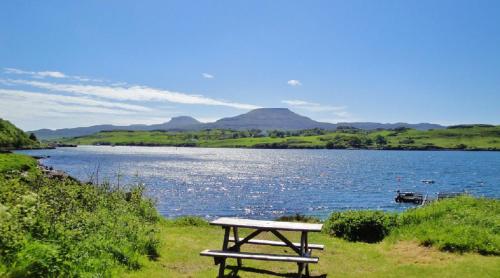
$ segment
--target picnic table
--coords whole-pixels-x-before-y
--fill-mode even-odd
[[[242,259],[247,259],[271,261],[293,262],[298,264],[298,277],[301,277],[305,269],[305,275],[309,277],[309,263],[318,263],[319,257],[311,257],[312,249],[320,250],[324,250],[324,245],[316,244],[310,244],[308,240],[308,232],[320,232],[322,228],[322,224],[317,224],[290,222],[268,221],[234,218],[223,217],[209,223],[213,225],[221,226],[224,230],[224,236],[222,246],[222,250],[204,250],[199,255],[213,257],[216,265],[219,264],[219,277],[223,277],[227,258],[233,258],[237,259],[238,268],[242,266]],[[257,253],[241,252],[241,246],[245,244],[264,245],[283,247],[288,247],[294,251],[297,255],[284,255]],[[301,238],[300,243],[296,243],[292,242],[280,232],[282,231],[295,232],[301,232]],[[263,240],[254,238],[262,232],[270,232],[276,236],[280,241]],[[240,238],[238,234],[238,228],[242,228],[253,229],[254,231],[244,238]],[[234,232],[231,238],[231,228]],[[229,246],[230,241],[233,245]]]

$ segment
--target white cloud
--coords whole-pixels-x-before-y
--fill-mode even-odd
[[[14,85],[12,84],[25,85],[57,92],[62,92],[80,95],[86,95],[113,100],[124,101],[166,101],[174,103],[187,104],[192,104],[216,106],[223,106],[247,110],[259,108],[259,106],[254,105],[214,99],[200,95],[194,95],[171,91],[151,88],[146,86],[115,86],[93,85],[58,83],[24,80],[11,80],[13,79],[4,80],[0,79],[0,83],[7,85]]]
[[[106,124],[119,124],[123,125],[136,124],[149,124],[165,122],[173,114],[177,114],[180,112],[162,109],[158,110],[143,106],[124,103],[97,100],[84,97],[71,96],[48,93],[44,93],[19,90],[12,90],[0,89],[0,103],[2,103],[2,109],[0,109],[0,117],[8,119],[14,122],[27,130],[39,129],[40,127],[56,128],[82,126],[88,126],[98,124],[103,124],[103,117]]]
[[[294,79],[287,81],[287,84],[291,86],[301,86],[302,84],[299,80],[295,80]]]
[[[202,73],[202,77],[206,79],[212,79],[216,77],[212,74],[206,73]]]
[[[123,103],[103,101],[96,100],[85,97],[81,97],[61,95],[26,91],[20,90],[10,90],[0,89],[0,100],[4,100],[8,99],[12,100],[31,101],[43,103],[60,104],[72,106],[84,106],[116,109],[112,111],[123,110],[137,112],[143,112],[152,111],[152,109],[144,106]]]
[[[4,73],[9,74],[28,75],[34,78],[41,79],[43,79],[47,77],[51,78],[62,79],[70,79],[85,82],[91,81],[98,82],[102,82],[102,80],[98,79],[93,79],[85,77],[68,75],[58,71],[27,71],[14,68],[4,68]]]

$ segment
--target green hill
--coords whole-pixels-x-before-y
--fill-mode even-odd
[[[6,150],[19,149],[32,148],[39,147],[39,144],[36,138],[31,139],[25,132],[18,128],[7,120],[0,119],[0,150]]]
[[[160,131],[104,131],[91,135],[73,138],[65,141],[67,143],[85,145],[127,145],[150,146],[175,146],[245,148],[319,148],[342,149],[350,148],[361,149],[431,150],[440,149],[473,150],[500,150],[500,126],[484,125],[463,125],[441,129],[425,131],[405,128],[400,128],[389,130],[366,131],[352,128],[340,129],[336,131],[326,131],[317,129],[298,131],[271,131],[263,132],[254,130],[246,131],[241,131],[214,129],[199,131],[172,132]]]

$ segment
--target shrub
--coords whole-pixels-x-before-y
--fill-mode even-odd
[[[172,220],[171,219],[171,224],[175,226],[208,226],[209,224],[206,220],[200,217],[194,216],[183,216],[181,217],[176,218]]]
[[[389,232],[392,227],[395,226],[396,220],[395,215],[378,211],[346,211],[342,212],[333,212],[324,225],[324,231],[337,237],[343,238],[349,241],[362,241],[371,243],[381,241]]]
[[[294,222],[314,223],[319,223],[322,221],[318,218],[313,216],[309,216],[297,213],[297,214],[289,216],[282,216],[276,219],[277,221]]]

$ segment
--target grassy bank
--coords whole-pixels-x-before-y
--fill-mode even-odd
[[[133,187],[125,190],[107,185],[96,185],[82,184],[71,179],[50,179],[43,177],[37,168],[35,160],[26,156],[14,154],[0,154],[0,277],[100,277],[111,276],[123,270],[139,269],[142,264],[157,256],[158,239],[156,233],[159,217],[153,204],[143,197],[143,187]]]
[[[425,150],[434,149],[481,150],[500,150],[500,126],[479,126],[461,126],[438,130],[423,131],[408,129],[374,131],[370,132],[352,129],[344,129],[332,132],[317,130],[311,130],[292,132],[270,131],[265,137],[260,133],[245,131],[217,130],[210,130],[191,132],[135,131],[117,131],[101,132],[91,135],[63,140],[65,143],[89,145],[127,145],[150,146],[179,146],[260,148],[323,148],[342,149],[346,148],[377,149]]]

